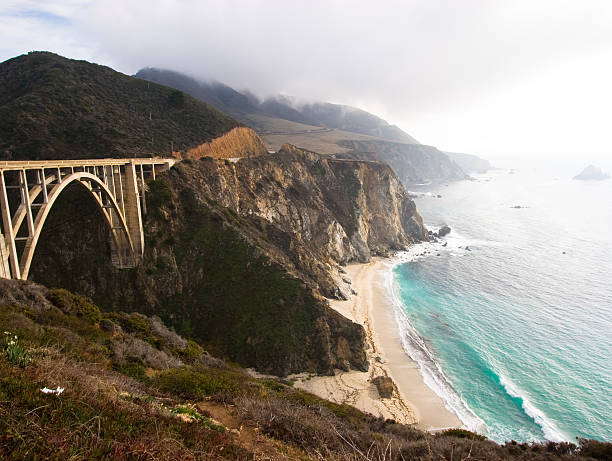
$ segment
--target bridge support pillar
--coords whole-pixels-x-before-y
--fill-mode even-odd
[[[0,277],[5,278],[11,278],[11,274],[10,270],[9,261],[10,254],[6,245],[6,241],[4,235],[0,232]]]
[[[135,162],[132,159],[125,167],[123,174],[123,183],[125,202],[124,201],[125,211],[124,209],[126,223],[133,247],[135,259],[135,265],[139,264],[144,253],[144,235],[140,199],[138,188],[138,180]]]

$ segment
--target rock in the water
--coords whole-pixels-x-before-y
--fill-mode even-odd
[[[579,180],[603,180],[608,179],[611,177],[600,168],[593,165],[589,165],[580,173],[572,179]]]
[[[443,237],[450,233],[451,232],[451,228],[448,226],[444,226],[440,228],[438,232],[439,237]]]
[[[383,376],[378,376],[371,381],[376,385],[379,394],[381,398],[391,398],[393,394],[394,384],[391,378]]]
[[[376,356],[375,359],[376,362],[381,363],[383,362],[381,357],[380,356]]]

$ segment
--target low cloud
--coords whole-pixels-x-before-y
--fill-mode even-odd
[[[572,2],[559,0],[496,2],[485,0],[446,1],[434,0],[368,2],[344,1],[219,0],[203,1],[131,1],[107,0],[100,2],[63,0],[50,6],[41,1],[10,2],[0,9],[0,58],[7,58],[30,49],[48,49],[65,55],[103,63],[130,74],[142,67],[152,66],[177,70],[201,78],[213,78],[240,89],[249,89],[261,97],[279,93],[362,106],[398,123],[418,138],[424,137],[412,127],[425,132],[430,142],[461,150],[470,149],[469,141],[454,134],[437,133],[432,126],[423,127],[419,119],[431,124],[437,115],[460,114],[462,106],[468,108],[475,119],[455,121],[464,133],[477,133],[472,124],[478,123],[478,104],[522,82],[541,81],[542,76],[585,56],[612,50],[612,5],[606,1]],[[498,125],[517,119],[517,114],[498,114]],[[592,71],[610,73],[608,62]],[[483,105],[480,117],[491,119]],[[508,111],[520,110],[508,100]]]

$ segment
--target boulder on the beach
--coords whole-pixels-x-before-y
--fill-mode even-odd
[[[371,381],[374,383],[377,388],[380,398],[391,398],[393,394],[394,386],[393,380],[389,377],[383,376],[378,376]]]
[[[443,237],[450,233],[451,232],[451,228],[448,226],[444,226],[439,229],[438,234],[439,237]]]

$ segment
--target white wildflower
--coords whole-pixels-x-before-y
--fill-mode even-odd
[[[58,386],[56,389],[50,389],[46,387],[42,388],[40,391],[45,394],[55,394],[59,395],[64,392],[64,388]]]

